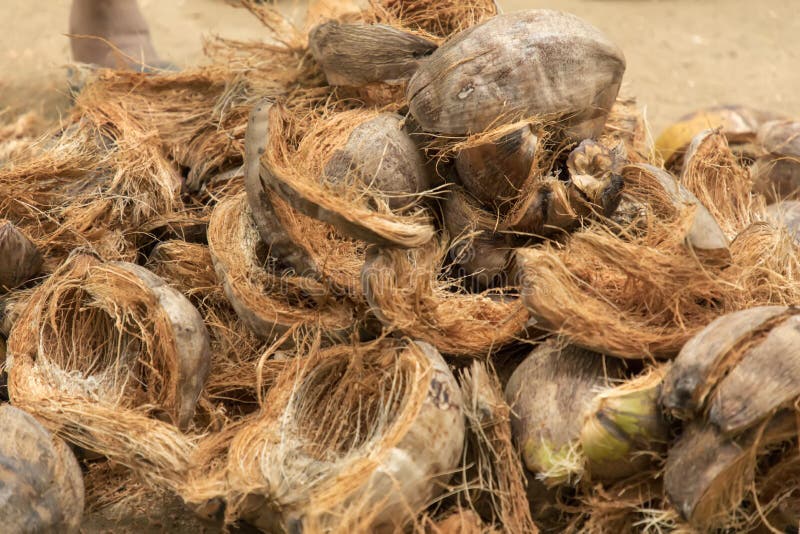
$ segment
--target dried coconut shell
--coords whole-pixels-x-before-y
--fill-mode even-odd
[[[732,238],[752,222],[755,205],[751,194],[752,184],[749,171],[741,166],[737,158],[733,153],[724,135],[719,130],[704,130],[694,138],[685,152],[683,167],[680,177],[680,184],[696,196],[699,202],[705,207],[718,223],[728,238]]]
[[[446,134],[464,135],[484,131],[495,125],[533,116],[556,114],[564,120],[561,125],[567,138],[576,141],[597,136],[602,131],[608,112],[616,98],[625,68],[623,53],[597,29],[574,15],[548,10],[528,10],[494,17],[465,31],[448,41],[430,56],[410,80],[407,93],[411,113],[425,131]]]
[[[766,211],[767,220],[771,222],[775,226],[787,228],[796,241],[800,241],[800,201],[788,201],[783,201],[767,206]]]
[[[353,327],[355,320],[353,307],[346,302],[340,302],[327,286],[312,278],[289,273],[284,275],[278,262],[269,256],[269,251],[261,241],[244,194],[224,200],[215,207],[209,226],[209,248],[218,278],[231,304],[242,321],[254,333],[264,340],[275,340],[299,326],[318,326],[332,336],[344,333]],[[286,340],[288,347],[294,340]]]
[[[430,343],[444,354],[461,356],[484,357],[506,345],[527,336],[526,330],[529,316],[519,299],[509,291],[497,290],[474,294],[465,291],[461,280],[440,276],[448,253],[447,238],[443,236],[422,248],[409,250],[375,247],[368,251],[363,273],[364,291],[372,311],[385,327]]]
[[[533,521],[526,493],[524,469],[519,455],[512,441],[511,409],[504,399],[502,387],[496,374],[482,362],[476,360],[460,377],[463,401],[468,426],[464,465],[474,466],[463,471],[464,485],[470,489],[467,498],[470,504],[480,511],[482,516],[509,532],[536,532],[537,528]]]
[[[297,359],[264,400],[265,409],[257,420],[239,430],[228,451],[227,479],[231,489],[228,512],[266,531],[293,527],[340,532],[350,529],[365,531],[390,531],[402,528],[444,490],[444,484],[461,459],[465,428],[461,396],[457,383],[441,355],[428,343],[405,341],[380,341],[366,345],[338,346]],[[248,494],[247,499],[234,498],[242,490]]]
[[[4,488],[0,499],[0,516],[3,520],[3,529],[9,532],[60,532],[75,533],[79,532],[84,505],[84,488],[81,470],[70,448],[60,439],[53,436],[29,414],[11,405],[2,405],[0,409],[0,426],[3,430],[3,436],[0,440],[0,479]]]
[[[420,246],[432,239],[434,231],[430,218],[421,205],[421,192],[426,186],[426,170],[414,143],[400,128],[400,120],[383,116],[377,111],[360,109],[337,113],[325,119],[305,120],[304,131],[297,132],[299,117],[291,117],[285,108],[274,104],[266,111],[268,128],[264,153],[261,158],[260,177],[264,190],[272,191],[284,199],[299,212],[331,224],[344,234],[367,242],[408,247]],[[395,213],[390,206],[391,202],[399,202],[404,208],[401,213]],[[296,146],[290,146],[286,140],[299,133],[300,141]]]
[[[189,426],[210,367],[209,338],[201,316],[184,296],[144,268],[121,262],[104,263],[92,256],[76,253],[32,294],[14,325],[8,343],[9,394],[14,404],[32,413],[48,428],[70,443],[102,455],[133,470],[138,476],[157,486],[174,487],[183,475],[192,442],[178,430]],[[147,436],[146,440],[131,440],[132,436]]]
[[[4,292],[17,287],[30,280],[40,272],[43,264],[43,259],[35,244],[9,221],[0,219],[0,292]]]
[[[245,176],[245,186],[249,206],[262,240],[268,247],[270,255],[293,269],[301,275],[318,279],[335,288],[361,301],[360,272],[364,259],[365,244],[342,235],[333,226],[298,212],[291,205],[278,195],[264,188],[259,175],[260,166],[259,159],[266,141],[269,125],[267,120],[270,103],[261,101],[251,112],[246,137]]]
[[[685,243],[695,251],[724,257],[729,256],[728,248],[729,241],[716,220],[694,194],[681,184],[671,175],[664,170],[648,164],[633,164],[625,167],[622,171],[623,178],[627,189],[633,189],[642,192],[646,191],[650,193],[648,200],[652,202],[658,202],[654,209],[664,215],[672,215],[690,205],[694,210],[690,225],[685,235]]]
[[[330,85],[357,87],[379,82],[397,84],[408,80],[417,69],[421,61],[437,48],[437,44],[419,35],[390,26],[381,24],[351,24],[329,21],[313,28],[309,35],[309,48],[314,58],[320,65]]]
[[[701,132],[708,129],[720,129],[739,157],[753,160],[758,154],[756,147],[756,135],[759,127],[766,122],[780,118],[777,114],[742,106],[720,106],[696,111],[683,117],[663,131],[656,141],[656,148],[661,156],[667,169],[680,169],[683,163],[683,157],[692,140]]]
[[[512,427],[526,467],[549,485],[557,485],[577,481],[583,473],[584,461],[581,455],[579,442],[584,418],[590,413],[592,402],[599,389],[610,389],[612,380],[624,377],[624,366],[621,361],[574,347],[561,345],[551,340],[534,349],[512,375],[506,387],[505,398],[513,412]]]

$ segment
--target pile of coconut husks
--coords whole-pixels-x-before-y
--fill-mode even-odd
[[[800,123],[746,108],[721,108],[700,112],[672,126],[654,144],[634,100],[618,96],[625,68],[624,54],[602,33],[575,15],[542,9],[501,14],[491,0],[373,0],[364,8],[341,2],[314,2],[300,27],[259,2],[241,0],[265,24],[265,42],[208,41],[208,65],[180,72],[94,71],[76,91],[71,113],[41,139],[27,134],[27,119],[0,129],[0,266],[2,347],[8,403],[0,407],[0,515],[9,531],[76,531],[90,513],[173,499],[211,525],[226,529],[247,525],[268,532],[781,532],[800,523],[800,307],[800,251],[794,232],[800,219]]]

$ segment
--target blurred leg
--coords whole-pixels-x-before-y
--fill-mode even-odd
[[[73,0],[70,18],[71,49],[75,61],[95,64],[106,67],[119,68],[139,68],[140,64],[153,65],[158,63],[159,59],[151,41],[149,28],[139,8],[137,0]],[[102,39],[97,39],[88,36],[94,36]]]

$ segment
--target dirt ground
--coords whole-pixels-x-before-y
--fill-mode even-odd
[[[608,33],[624,49],[628,62],[624,93],[638,96],[655,133],[680,116],[699,107],[717,104],[741,103],[782,112],[790,116],[800,116],[800,71],[797,67],[800,50],[800,19],[796,15],[796,3],[785,0],[661,0],[501,0],[501,5],[508,11],[534,7],[546,7],[570,11],[587,19]],[[0,10],[5,26],[0,38],[0,97],[0,110],[8,109],[13,113],[32,108],[54,118],[68,104],[64,95],[65,66],[69,61],[69,48],[66,34],[70,0],[48,0],[42,3],[23,0],[3,0]],[[213,33],[234,38],[257,39],[262,33],[259,24],[245,11],[227,6],[223,0],[139,0],[153,29],[155,43],[166,58],[179,65],[190,65],[202,61],[202,35]],[[301,2],[283,2],[284,10],[299,13],[302,9]]]
[[[655,133],[680,116],[699,107],[730,103],[746,104],[800,117],[800,71],[797,67],[800,44],[800,19],[796,15],[796,3],[788,0],[659,0],[500,0],[506,11],[537,7],[561,9],[578,14],[607,32],[625,51],[628,63],[623,93],[637,96]],[[32,109],[54,119],[69,105],[65,92],[65,67],[70,61],[66,32],[70,0],[1,0],[0,19],[5,23],[0,38],[0,111],[8,117]],[[245,11],[226,6],[224,0],[140,0],[150,24],[156,45],[164,57],[182,67],[202,62],[203,35],[213,33],[232,38],[257,39],[264,34],[258,22]],[[200,533],[207,530],[180,511],[174,503],[163,509],[157,506],[138,521],[126,523],[125,529],[95,516],[85,528],[84,532],[149,532],[172,531]],[[282,4],[285,11],[299,13],[303,7],[297,2]]]

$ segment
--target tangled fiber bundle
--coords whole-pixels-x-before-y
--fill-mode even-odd
[[[458,462],[465,437],[460,392],[453,376],[435,348],[421,342],[383,340],[361,345],[342,345],[320,350],[317,340],[288,366],[264,399],[262,412],[233,428],[223,476],[215,476],[225,484],[192,484],[189,488],[225,488],[225,495],[193,492],[187,499],[198,504],[220,496],[227,500],[226,515],[243,518],[266,531],[286,523],[316,530],[342,532],[346,529],[397,528],[410,522],[443,488],[432,480],[446,481]],[[220,450],[218,439],[210,450]]]
[[[532,519],[525,486],[523,466],[512,441],[511,420],[511,408],[506,404],[498,378],[482,362],[474,361],[471,367],[463,372],[460,378],[465,411],[468,427],[464,465],[473,465],[463,473],[465,490],[463,498],[484,517],[488,516],[496,526],[510,532],[535,532],[537,528]]]
[[[462,356],[485,357],[495,350],[525,336],[529,314],[520,300],[501,291],[490,291],[480,294],[467,293],[461,286],[461,280],[449,278],[443,271],[447,256],[447,237],[440,237],[421,248],[410,250],[375,247],[369,251],[363,274],[364,288],[372,311],[385,327],[428,342],[445,354]]]
[[[317,326],[334,335],[351,328],[356,320],[352,306],[347,301],[338,301],[326,286],[313,279],[298,275],[282,275],[277,260],[269,256],[269,251],[261,242],[244,195],[240,195],[224,201],[216,207],[209,228],[209,248],[219,280],[231,304],[243,322],[254,333],[263,339],[274,340],[300,325]]]
[[[175,487],[186,468],[192,441],[178,430],[190,426],[209,368],[208,338],[200,315],[183,296],[143,268],[126,263],[104,263],[89,255],[79,253],[74,255],[32,294],[11,331],[8,350],[9,394],[14,404],[28,410],[49,428],[70,443],[100,454],[130,468],[143,478],[167,487]],[[145,442],[135,438],[137,434],[149,436]]]
[[[407,28],[411,30],[422,32],[434,40],[441,41],[450,36],[467,29],[498,14],[499,10],[496,2],[492,0],[467,0],[463,1],[453,0],[438,1],[434,0],[370,0],[370,10],[365,15],[372,15],[376,22]]]
[[[797,293],[797,254],[787,230],[757,223],[747,227],[758,212],[750,199],[748,176],[730,157],[723,144],[709,151],[717,160],[709,161],[709,152],[697,152],[688,160],[683,182],[708,205],[716,201],[716,219],[706,212],[705,204],[676,203],[671,194],[647,167],[631,167],[626,175],[628,195],[647,201],[646,214],[624,228],[613,229],[597,224],[575,235],[566,245],[520,250],[516,256],[526,288],[525,300],[541,328],[562,333],[578,345],[605,353],[630,358],[674,356],[683,344],[719,314],[758,305],[789,302]],[[737,236],[729,247],[720,227]]]

